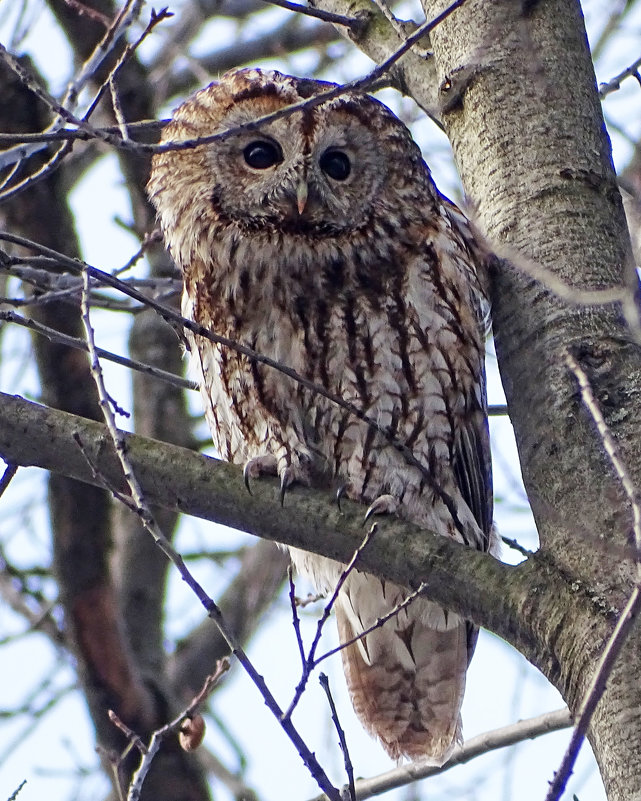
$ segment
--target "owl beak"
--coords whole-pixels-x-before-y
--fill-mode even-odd
[[[301,180],[297,188],[297,207],[299,215],[302,215],[306,206],[308,197],[308,185],[305,180]]]

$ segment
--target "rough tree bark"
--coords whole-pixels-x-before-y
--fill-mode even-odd
[[[479,225],[492,242],[544,267],[570,286],[587,289],[626,285],[630,288],[632,319],[636,313],[637,280],[579,3],[575,0],[546,0],[530,3],[469,1],[431,34],[444,121],[460,173]],[[524,479],[536,521],[544,554],[573,582],[578,582],[607,607],[621,609],[634,586],[634,563],[621,554],[631,542],[631,510],[563,358],[570,349],[584,369],[636,487],[640,484],[641,353],[620,305],[588,306],[562,301],[516,257],[514,265],[502,264],[493,281],[494,330],[501,373],[516,434]],[[611,801],[641,797],[641,636],[635,629],[616,666],[588,733]],[[576,709],[594,665],[581,654],[598,654],[602,645],[591,627],[581,628],[576,621],[553,633],[548,645],[561,664],[556,683],[571,709]],[[427,18],[437,12],[439,3],[425,2]]]

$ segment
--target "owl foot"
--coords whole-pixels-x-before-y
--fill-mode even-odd
[[[280,491],[280,500],[281,506],[283,506],[286,492],[294,483],[299,483],[308,486],[310,485],[310,474],[311,460],[306,456],[300,456],[297,460],[293,462],[280,473],[281,484]]]
[[[364,519],[364,523],[368,521],[371,516],[384,514],[395,514],[399,507],[399,502],[395,497],[389,494],[383,494],[374,500],[367,510]]]
[[[251,459],[246,462],[243,471],[243,476],[245,485],[250,495],[252,494],[249,480],[258,478],[262,475],[277,475],[277,460],[275,456],[271,454],[265,454]]]

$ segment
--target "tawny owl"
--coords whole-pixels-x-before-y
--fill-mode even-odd
[[[348,92],[263,124],[249,125],[259,118],[332,89],[334,85],[251,68],[230,73],[185,101],[163,133],[164,140],[183,140],[240,128],[227,138],[194,148],[155,155],[149,189],[169,248],[184,275],[183,314],[286,365],[373,418],[388,436],[275,370],[193,335],[191,349],[215,446],[225,459],[246,465],[248,475],[276,472],[283,483],[340,484],[351,498],[383,511],[392,509],[409,521],[478,549],[490,550],[492,499],[484,373],[485,298],[482,283],[484,253],[462,214],[438,192],[410,132],[388,108],[367,95]],[[460,709],[468,664],[478,632],[467,622],[422,597],[377,629],[342,650],[345,674],[357,715],[392,757],[427,758],[442,763],[461,736]],[[338,595],[336,613],[341,642],[351,640],[407,597],[402,588],[354,570]],[[323,557],[292,550],[295,567],[325,592],[336,584],[344,566]],[[409,462],[389,440],[403,441],[420,464]]]

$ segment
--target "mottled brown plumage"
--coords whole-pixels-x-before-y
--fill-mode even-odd
[[[203,325],[279,361],[360,409],[411,449],[422,468],[408,462],[387,437],[329,401],[278,372],[199,337],[190,340],[214,443],[223,458],[247,465],[248,475],[274,471],[284,483],[344,484],[349,498],[390,510],[430,530],[483,550],[490,549],[492,502],[483,359],[485,303],[480,276],[484,255],[462,214],[438,192],[407,128],[385,107],[367,95],[349,93],[195,149],[155,155],[149,188],[170,251],[185,275],[184,314]],[[460,712],[467,666],[476,642],[474,627],[421,597],[384,625],[342,651],[346,676],[357,715],[392,757],[445,759],[461,735]],[[330,89],[332,85],[257,69],[232,72],[183,103],[164,132],[163,140],[182,140],[226,131]],[[339,593],[336,612],[341,642],[351,640],[406,597],[401,588],[354,570]],[[322,590],[333,588],[344,566],[313,554],[293,550],[293,562]]]

